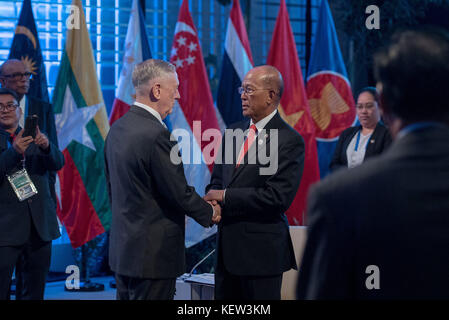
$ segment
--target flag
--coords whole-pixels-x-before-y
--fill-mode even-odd
[[[290,224],[295,225],[302,225],[304,221],[304,214],[306,207],[306,199],[308,190],[311,185],[319,180],[319,173],[318,160],[315,139],[315,130],[310,112],[300,66],[295,42],[290,23],[286,5],[284,0],[281,0],[280,7],[267,59],[267,64],[275,67],[281,72],[284,82],[284,92],[278,110],[283,119],[299,132],[303,138],[305,143],[305,153],[304,168],[300,185],[297,193],[295,199],[286,213]]]
[[[134,88],[132,82],[132,73],[135,65],[152,57],[148,41],[148,37],[145,26],[145,21],[142,8],[140,5],[138,0],[133,0],[130,18],[125,41],[123,63],[118,84],[117,95],[114,101],[109,120],[111,125],[128,111],[134,100]]]
[[[345,129],[353,125],[356,119],[356,114],[354,101],[346,70],[341,53],[337,36],[333,20],[330,9],[326,0],[322,0],[315,36],[315,41],[312,50],[309,66],[307,81],[307,93],[312,117],[315,125],[321,177],[326,176],[329,172],[329,167],[336,145],[340,133]]]
[[[223,56],[220,79],[217,94],[217,106],[224,121],[227,126],[233,123],[240,121],[244,119],[242,112],[240,95],[237,88],[240,87],[244,77],[248,71],[252,68],[254,64],[245,25],[240,7],[239,0],[234,0],[230,13],[227,25],[227,29],[225,41],[225,48]]]
[[[81,0],[73,0],[72,5],[79,7],[80,28],[67,30],[66,40],[53,97],[53,101],[59,146],[65,157],[65,167],[58,172],[60,183],[60,200],[58,214],[60,221],[64,224],[73,247],[79,247],[109,229],[111,217],[106,181],[104,173],[104,141],[109,129],[108,120],[101,89],[97,77],[91,43],[87,28]]]
[[[30,0],[24,0],[22,6],[21,11],[10,51],[8,59],[17,59],[22,61],[28,70],[32,73],[33,77],[30,82],[29,95],[49,103],[46,74],[39,42],[37,31]]]
[[[188,0],[183,0],[180,9],[174,35],[170,61],[176,66],[179,82],[180,100],[176,102],[172,113],[166,119],[173,135],[179,139],[178,133],[183,130],[189,132],[191,139],[190,150],[187,150],[180,144],[186,178],[189,185],[193,186],[200,195],[204,194],[205,188],[210,180],[213,161],[209,166],[204,162],[205,158],[211,161],[215,155],[207,152],[210,143],[220,144],[221,137],[209,142],[202,138],[206,130],[215,129],[220,133],[220,129],[214,107],[213,100],[197,32],[188,8]],[[216,227],[205,229],[190,218],[186,220],[186,248],[191,246],[216,232]]]

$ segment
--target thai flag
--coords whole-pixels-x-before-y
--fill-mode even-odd
[[[121,117],[127,112],[134,101],[134,88],[132,84],[132,73],[135,65],[152,57],[148,40],[148,36],[146,32],[144,15],[138,0],[133,0],[130,18],[125,41],[123,62],[123,66],[120,75],[116,98],[115,98],[109,120],[110,124],[111,124]]]
[[[225,43],[225,48],[222,63],[221,75],[217,95],[217,106],[226,125],[227,126],[238,121],[243,120],[240,95],[238,93],[237,88],[241,86],[242,81],[245,75],[254,65],[248,38],[239,2],[238,0],[234,0],[228,21]]]

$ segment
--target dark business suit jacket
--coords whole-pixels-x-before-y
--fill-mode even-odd
[[[393,143],[385,153],[349,171],[338,172],[317,184],[309,194],[308,218],[309,222],[308,237],[299,277],[298,299],[420,299],[424,298],[449,299],[449,143],[449,127],[437,127],[411,132]],[[367,290],[366,281],[374,285],[374,272],[366,269],[372,265],[379,267],[379,289]]]
[[[51,104],[36,98],[27,95],[28,107],[27,111],[27,115],[38,115],[38,124],[40,131],[47,135],[48,139],[58,148],[59,148],[56,129],[54,112]],[[56,182],[56,172],[49,172],[49,183],[51,195],[56,205],[55,180]]]
[[[112,208],[112,221],[110,235],[109,263],[113,271],[121,275],[139,278],[175,278],[185,272],[185,214],[189,215],[202,225],[206,227],[210,226],[213,210],[210,204],[204,201],[186,181],[182,164],[173,164],[170,158],[171,149],[177,148],[177,143],[170,140],[170,133],[151,113],[137,106],[131,106],[130,110],[112,125],[106,140],[105,147],[106,175]]]
[[[290,206],[298,190],[302,174],[304,162],[304,143],[302,137],[276,114],[265,126],[265,133],[259,131],[257,139],[267,142],[260,144],[257,140],[253,143],[244,162],[239,167],[235,169],[235,160],[243,142],[237,143],[235,138],[228,141],[225,134],[222,140],[221,150],[217,157],[221,160],[221,164],[216,160],[211,179],[211,183],[207,186],[206,191],[213,189],[226,189],[225,198],[222,214],[222,220],[218,227],[218,260],[217,271],[224,267],[229,272],[235,275],[248,276],[264,276],[280,274],[292,268],[296,268],[294,253],[288,227],[288,223],[284,213]],[[277,155],[278,168],[274,174],[266,175],[261,175],[259,169],[267,166],[262,165],[257,156],[251,163],[251,149],[258,145],[256,154]],[[231,125],[228,132],[233,132],[240,129],[246,131],[249,127],[249,120]],[[278,148],[272,149],[270,143],[274,137],[270,129],[277,129],[278,135]],[[234,151],[230,158],[234,159],[233,163],[225,164],[226,152]],[[234,145],[229,148],[229,141]]]
[[[43,241],[49,241],[55,239],[60,236],[56,215],[56,211],[49,186],[49,173],[52,171],[56,172],[64,166],[64,158],[62,154],[54,144],[50,141],[50,148],[48,153],[43,151],[33,143],[27,149],[25,153],[26,161],[26,168],[30,177],[37,189],[38,193],[30,198],[21,202],[19,201],[7,179],[6,174],[10,174],[22,168],[22,155],[17,153],[12,146],[8,147],[9,133],[0,129],[0,246],[18,246],[23,244],[28,240],[30,229],[30,224],[33,222],[39,235]]]
[[[358,126],[348,128],[342,132],[338,140],[330,165],[330,170],[334,171],[340,168],[348,168],[347,149],[351,141],[356,134],[362,129],[361,125]],[[373,156],[378,155],[388,148],[392,141],[391,135],[386,127],[382,124],[378,123],[369,141],[365,154],[365,159]]]

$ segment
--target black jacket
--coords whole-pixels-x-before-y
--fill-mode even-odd
[[[204,201],[186,181],[182,164],[173,164],[170,158],[170,153],[178,144],[170,139],[170,133],[151,113],[137,106],[131,106],[130,110],[112,125],[105,142],[105,164],[109,195],[111,201],[112,217],[110,237],[109,262],[112,270],[120,275],[143,278],[175,278],[185,272],[185,215],[189,215],[202,225],[206,227],[210,226],[213,210],[210,204]]]
[[[386,152],[356,168],[335,173],[316,185],[309,194],[307,215],[309,220],[307,241],[301,266],[298,287],[298,299],[449,299],[449,293],[449,158],[449,127],[441,128],[435,127],[411,132],[394,142]],[[379,289],[368,289],[366,283],[375,284],[373,265],[378,268]]]
[[[6,174],[10,174],[22,168],[22,155],[17,153],[13,147],[8,145],[9,133],[0,129],[0,246],[16,246],[24,244],[28,239],[30,228],[31,218],[35,226],[40,237],[45,241],[49,241],[55,239],[60,236],[56,215],[56,209],[51,194],[49,179],[50,172],[55,172],[62,168],[64,164],[64,157],[57,147],[50,140],[50,147],[48,153],[43,151],[33,143],[27,149],[25,153],[26,162],[26,169],[30,177],[37,189],[38,193],[30,198],[21,202],[19,201],[7,179]]]
[[[244,162],[236,169],[235,164],[235,155],[239,153],[242,143],[238,144],[235,139],[227,141],[225,133],[222,141],[222,145],[217,159],[221,159],[221,164],[216,161],[213,171],[210,184],[206,187],[206,192],[211,189],[226,189],[225,198],[221,221],[218,227],[218,262],[217,269],[225,267],[231,274],[246,276],[263,276],[280,274],[292,268],[296,268],[296,263],[286,217],[284,213],[292,203],[300,184],[304,163],[304,143],[302,137],[276,114],[264,127],[266,136],[261,132],[249,150],[248,155],[255,146],[260,146],[254,150],[256,157],[251,165],[251,156],[246,157]],[[269,155],[276,155],[277,172],[267,175],[262,175],[260,169],[269,166],[260,164],[258,153]],[[232,133],[237,130],[247,130],[249,126],[249,120],[231,125],[228,132]],[[270,129],[277,130],[278,147],[273,150],[270,143],[275,140]],[[233,163],[226,163],[226,157],[234,159]],[[259,139],[266,139],[266,143],[259,144]],[[232,141],[233,146],[225,145]],[[225,154],[232,150],[234,154]]]
[[[348,168],[347,149],[350,143],[353,138],[362,128],[360,125],[358,126],[348,128],[342,132],[339,138],[329,167],[332,172],[340,168]],[[391,136],[387,128],[382,124],[378,123],[371,137],[367,147],[365,155],[365,159],[382,153],[391,144],[392,140]]]

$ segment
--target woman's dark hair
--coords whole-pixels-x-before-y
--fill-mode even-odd
[[[376,88],[371,86],[369,86],[361,89],[358,93],[357,97],[361,94],[365,92],[367,92],[371,94],[376,102],[379,103],[379,96],[378,92]]]

